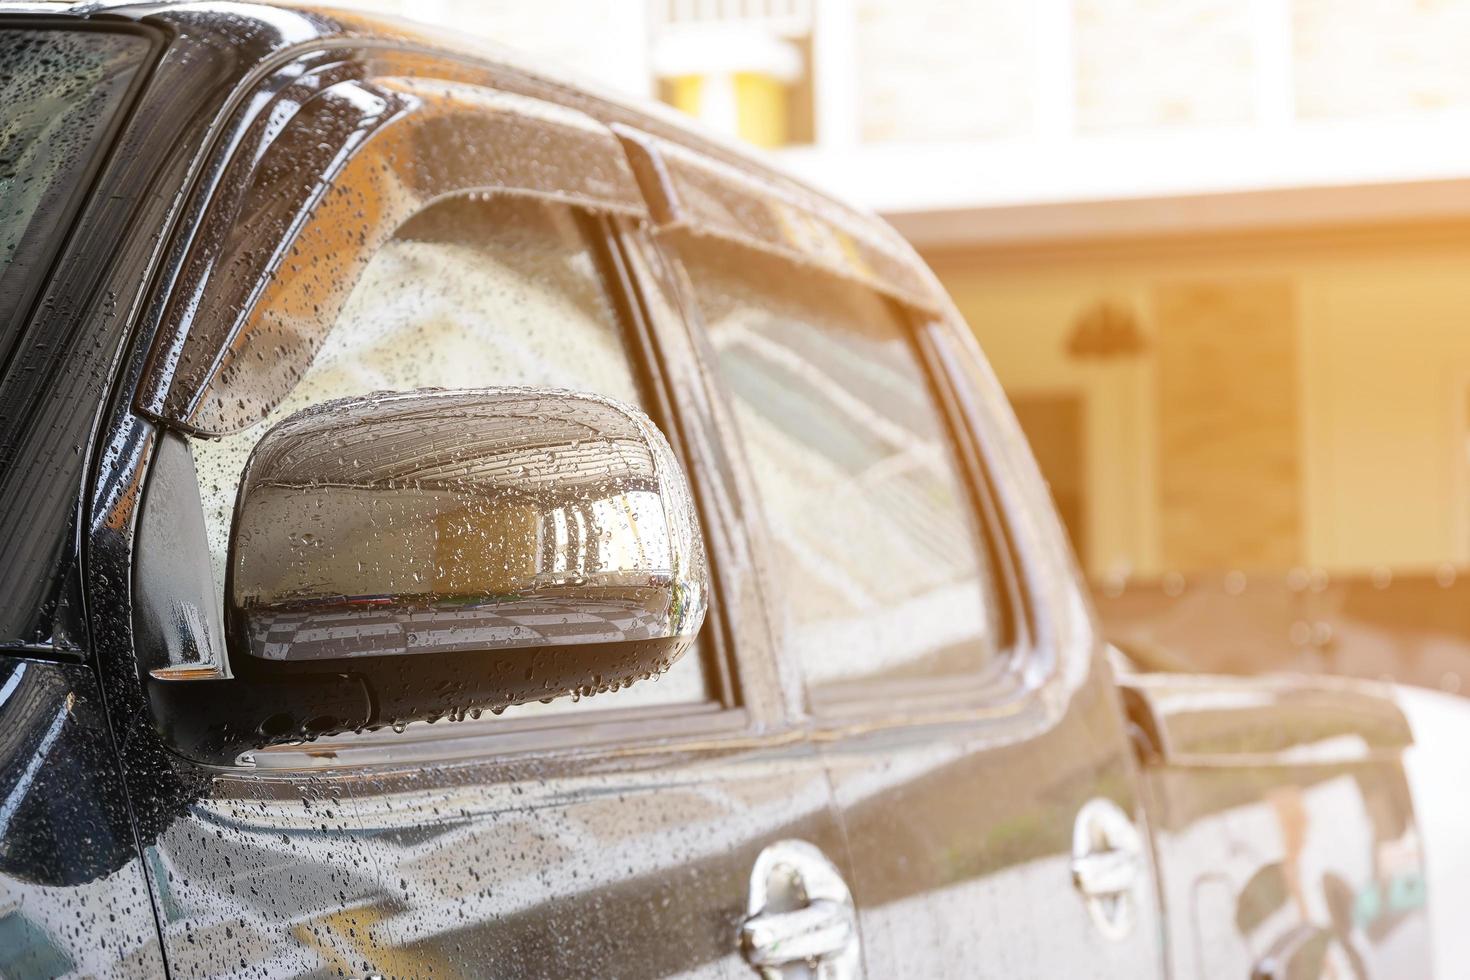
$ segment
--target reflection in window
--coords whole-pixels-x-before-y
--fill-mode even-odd
[[[883,299],[865,289],[722,243],[690,238],[681,248],[737,417],[775,547],[781,580],[771,591],[784,606],[784,642],[797,653],[815,695],[841,696],[844,682],[973,674],[994,658],[995,593],[946,432],[899,316]]]

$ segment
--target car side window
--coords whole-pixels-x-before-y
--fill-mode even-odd
[[[609,395],[642,407],[645,402],[624,343],[623,327],[576,209],[538,197],[501,194],[454,197],[437,203],[407,221],[372,258],[319,351],[290,394],[259,423],[233,436],[190,441],[200,481],[216,586],[222,597],[225,562],[238,484],[249,454],[263,433],[290,414],[326,400],[383,391],[511,385],[554,386]],[[596,698],[600,708],[705,701],[709,696],[697,644],[663,677]],[[508,710],[507,715],[590,710],[567,698]]]
[[[682,234],[678,248],[726,385],[773,542],[778,580],[770,591],[782,621],[783,644],[797,654],[814,703],[883,694],[904,683],[925,684],[983,673],[996,661],[1000,600],[972,504],[958,470],[951,440],[902,313],[887,300],[862,286],[719,240]]]

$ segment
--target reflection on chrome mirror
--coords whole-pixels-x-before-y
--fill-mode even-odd
[[[381,724],[619,687],[666,669],[694,639],[707,605],[707,578],[702,541],[684,475],[662,435],[644,414],[612,399],[558,390],[505,388],[384,394],[325,403],[291,416],[264,435],[246,467],[232,536],[227,594],[233,670],[239,676],[334,672],[367,678]]]

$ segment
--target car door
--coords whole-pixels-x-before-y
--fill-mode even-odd
[[[1136,770],[1122,708],[1058,524],[1014,421],[975,349],[898,244],[820,198],[804,198],[775,177],[736,173],[657,140],[624,133],[662,209],[661,251],[681,269],[689,315],[729,403],[754,505],[762,514],[766,593],[784,664],[805,683],[804,713],[828,764],[848,846],[868,968],[874,976],[1153,976],[1163,972],[1162,934]]]
[[[114,687],[110,701],[171,971],[178,975],[745,976],[740,941],[752,872],[793,847],[837,878],[850,877],[823,760],[789,719],[754,582],[745,526],[730,520],[721,440],[704,428],[697,377],[646,325],[608,232],[609,215],[640,216],[644,207],[612,133],[572,109],[496,89],[488,68],[375,49],[304,58],[282,69],[245,107],[156,306],[155,336],[128,366],[137,394],[112,417],[108,443],[118,448],[107,486],[141,486],[141,493],[97,493],[91,582],[131,581],[131,590],[96,606],[94,629]],[[188,719],[228,668],[220,613],[223,563],[239,472],[261,432],[290,413],[330,398],[375,391],[503,384],[559,385],[609,394],[643,406],[662,427],[693,478],[717,589],[697,647],[663,676],[608,695],[508,710],[503,715],[328,739],[242,754],[224,766],[192,757]],[[855,925],[844,932],[850,964],[858,963]]]

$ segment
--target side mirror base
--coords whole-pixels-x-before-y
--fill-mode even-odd
[[[148,693],[157,718],[169,719],[162,733],[173,750],[196,760],[218,765],[236,765],[242,752],[350,732],[372,730],[416,720],[461,719],[487,711],[495,714],[513,705],[549,699],[570,692],[586,695],[610,692],[667,670],[687,644],[687,639],[673,638],[543,647],[488,666],[484,654],[371,656],[329,661],[300,661],[276,663],[269,672],[252,669],[247,658],[240,658],[248,673],[236,677],[181,680],[148,678]]]

